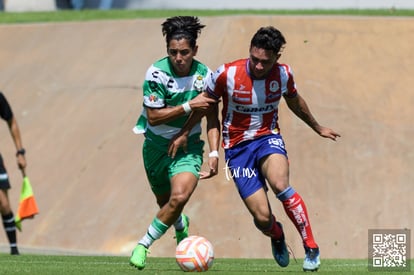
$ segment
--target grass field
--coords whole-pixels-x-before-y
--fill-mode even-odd
[[[213,16],[236,15],[335,15],[358,16],[406,16],[410,17],[414,16],[414,10],[378,9],[380,10],[360,10],[349,9],[345,10],[111,10],[107,11],[101,10],[84,10],[80,11],[66,10],[61,10],[54,12],[0,12],[0,24],[40,22],[53,22],[76,21],[105,20],[115,20],[139,18],[162,18],[177,15]]]
[[[142,272],[128,265],[129,257],[113,256],[70,256],[30,255],[11,256],[7,254],[0,254],[0,274],[6,275],[7,274],[56,275],[77,274],[75,275],[88,274],[154,274],[166,275],[173,274],[183,274],[173,258],[162,258],[148,257],[147,262],[147,266]],[[272,259],[215,259],[212,267],[208,272],[211,274],[238,274],[242,275],[246,274],[305,274],[302,270],[302,259],[295,260],[291,258],[291,264],[286,268],[280,268]],[[406,272],[368,272],[368,260],[348,260],[322,259],[322,264],[320,269],[317,274],[391,274],[410,274]]]
[[[26,254],[19,256],[12,256],[0,252],[0,274],[30,274],[38,275],[94,274],[183,274],[173,258],[162,258],[148,257],[146,270],[139,271],[129,266],[128,257],[122,256],[73,256]],[[162,10],[158,11],[148,10],[114,10],[110,11],[87,10],[81,11],[34,12],[26,13],[0,13],[0,24],[40,22],[52,22],[75,21],[127,19],[137,18],[164,17],[175,15],[215,16],[248,14],[279,15],[338,15],[361,16],[414,16],[414,10],[340,10],[334,11],[330,10],[296,11],[274,11],[270,10],[262,11],[220,11]],[[276,274],[280,273],[295,274],[302,274],[302,259],[292,260],[290,265],[286,268],[279,268],[272,259],[227,259],[217,258],[214,263],[209,273],[214,274]],[[355,260],[349,259],[323,259],[319,274],[409,274],[405,272],[368,272],[368,261],[364,259]],[[413,260],[410,265],[413,266]]]

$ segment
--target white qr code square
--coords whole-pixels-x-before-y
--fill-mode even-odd
[[[400,230],[369,230],[369,247],[368,251],[369,269],[371,271],[404,271],[411,272],[410,261],[410,230],[406,229],[402,229]]]

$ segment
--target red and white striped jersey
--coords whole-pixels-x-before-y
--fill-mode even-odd
[[[266,79],[257,80],[252,78],[249,73],[249,59],[241,59],[233,62],[221,65],[213,74],[212,78],[207,82],[207,90],[210,95],[216,98],[222,98],[223,103],[222,116],[222,126],[223,148],[227,149],[241,142],[254,139],[259,136],[279,132],[278,117],[278,106],[282,95],[289,97],[297,97],[297,91],[290,65],[276,63],[270,72]]]

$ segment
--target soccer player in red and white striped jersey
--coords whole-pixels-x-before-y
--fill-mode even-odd
[[[286,41],[281,32],[272,26],[259,28],[251,40],[249,58],[242,59],[222,65],[213,74],[207,83],[207,89],[205,95],[222,101],[222,145],[225,150],[226,169],[226,176],[232,178],[244,203],[253,217],[256,227],[266,235],[270,237],[273,256],[278,264],[283,267],[289,265],[289,258],[282,226],[276,219],[270,207],[267,192],[269,187],[282,203],[287,214],[296,227],[302,239],[305,252],[305,259],[303,265],[303,271],[317,271],[320,265],[319,248],[314,239],[306,206],[302,198],[289,183],[289,163],[284,141],[279,131],[278,118],[278,106],[281,98],[284,98],[290,110],[318,134],[322,137],[331,139],[335,141],[340,135],[332,129],[320,125],[315,119],[302,96],[298,93],[290,66],[278,62]],[[184,137],[197,118],[195,115],[181,132]],[[177,148],[184,145],[179,143],[183,140],[181,136],[174,139],[171,143],[171,147]]]

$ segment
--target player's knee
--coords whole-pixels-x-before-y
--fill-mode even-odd
[[[266,212],[258,212],[254,214],[254,221],[255,225],[259,228],[266,228],[270,226],[272,222],[271,217],[268,211],[264,211]]]
[[[182,209],[188,201],[190,196],[184,193],[180,193],[178,194],[174,194],[170,197],[169,204],[171,208],[176,209]]]
[[[282,192],[288,188],[289,186],[288,180],[286,179],[284,180],[282,180],[276,181],[270,184],[273,191],[276,195]]]

